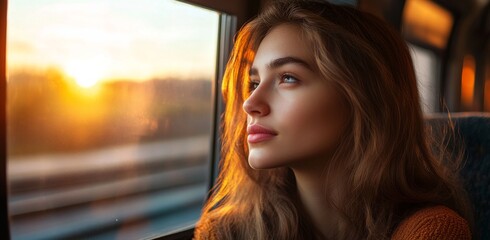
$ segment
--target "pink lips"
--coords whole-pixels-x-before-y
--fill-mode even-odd
[[[250,144],[257,143],[269,140],[276,136],[278,134],[272,130],[266,128],[256,124],[247,127],[248,138],[247,139]]]

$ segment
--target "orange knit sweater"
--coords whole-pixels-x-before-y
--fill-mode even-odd
[[[405,219],[398,225],[393,234],[391,239],[394,240],[471,240],[471,234],[469,226],[465,219],[464,219],[452,210],[444,206],[436,206],[434,207],[430,207],[419,210]],[[196,232],[197,233],[194,239],[199,240],[205,239],[208,240],[213,240],[217,239],[214,231],[205,227],[199,227]]]
[[[392,235],[392,240],[467,240],[471,239],[471,232],[468,224],[465,219],[464,219],[452,210],[444,206],[436,206],[419,210],[401,222]]]

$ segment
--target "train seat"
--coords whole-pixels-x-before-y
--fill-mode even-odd
[[[451,120],[450,122],[447,114],[439,114],[427,116],[426,121],[432,127],[433,133],[436,138],[442,137],[442,133],[441,129],[446,129],[452,122],[454,125],[454,135],[456,137],[449,141],[448,147],[455,150],[458,145],[463,147],[464,164],[461,170],[461,175],[474,209],[475,227],[475,236],[479,239],[490,239],[490,114],[486,113],[456,113],[451,115]]]

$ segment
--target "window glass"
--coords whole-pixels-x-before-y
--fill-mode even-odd
[[[137,239],[158,235],[191,225],[197,220],[208,188],[213,118],[212,95],[216,66],[219,13],[178,2],[167,0],[49,0],[40,1],[24,0],[10,0],[8,12],[7,53],[7,108],[9,207],[13,239]]]
[[[434,112],[437,110],[438,99],[439,93],[438,88],[438,74],[436,70],[438,69],[437,64],[437,58],[435,54],[431,51],[417,46],[409,43],[408,44],[413,61],[418,85],[418,89],[421,100],[422,109],[425,113]]]

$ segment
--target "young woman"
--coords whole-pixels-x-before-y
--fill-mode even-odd
[[[206,204],[195,232],[195,239],[471,239],[471,234],[467,219],[468,211],[464,193],[456,176],[455,167],[434,156],[428,143],[421,111],[412,61],[406,45],[400,37],[384,23],[372,16],[349,7],[331,5],[322,1],[296,1],[275,2],[259,16],[241,29],[226,70],[223,87],[226,104],[222,139],[223,146],[220,176],[212,195]]]

